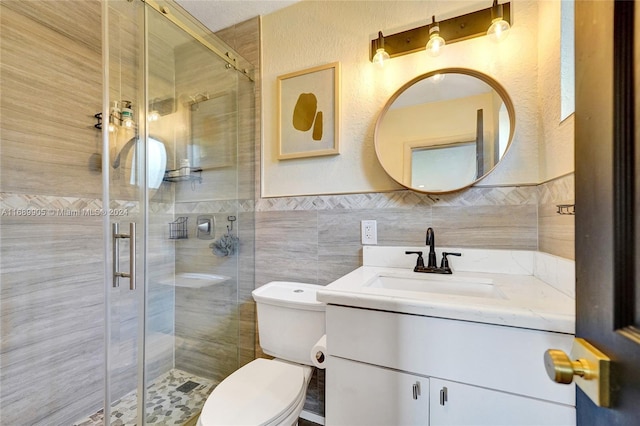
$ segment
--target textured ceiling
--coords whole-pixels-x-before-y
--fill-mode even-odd
[[[260,1],[252,0],[175,0],[192,15],[210,29],[215,32],[254,17],[261,15],[266,15],[275,11],[296,3],[300,0],[264,0]]]

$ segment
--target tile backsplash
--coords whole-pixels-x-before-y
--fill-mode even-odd
[[[290,280],[321,284],[327,284],[362,264],[362,245],[360,241],[360,221],[367,219],[377,220],[379,245],[404,245],[421,246],[425,244],[425,230],[431,226],[436,230],[436,245],[441,246],[526,250],[538,250],[573,260],[573,216],[561,216],[556,213],[555,205],[573,201],[573,174],[537,186],[509,187],[473,187],[459,193],[439,195],[422,194],[411,191],[342,195],[295,197],[261,199],[256,202],[256,287],[273,280]]]

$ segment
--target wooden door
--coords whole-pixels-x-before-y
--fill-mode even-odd
[[[577,390],[577,409],[578,425],[638,425],[640,421],[640,287],[638,283],[640,260],[639,217],[640,213],[640,161],[638,104],[640,85],[640,72],[634,64],[634,37],[636,58],[639,44],[640,20],[633,1],[598,0],[594,1],[576,0],[576,244],[577,313],[576,333],[611,358],[611,408],[597,407],[581,390]]]

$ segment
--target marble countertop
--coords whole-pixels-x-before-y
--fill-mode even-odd
[[[414,274],[422,276],[431,274],[415,273],[409,268],[369,266],[365,260],[365,265],[333,282],[317,293],[317,299],[328,304],[332,304],[459,320],[469,321],[571,334],[575,334],[575,299],[533,275],[487,272],[456,271],[443,279],[459,277],[463,279],[476,278],[491,282],[501,297],[497,298],[443,294],[370,287],[363,285],[379,275],[389,274],[410,276]]]

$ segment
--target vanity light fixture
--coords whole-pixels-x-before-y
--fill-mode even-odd
[[[435,17],[432,17],[432,23],[412,29],[382,37],[382,32],[378,32],[378,37],[370,41],[370,61],[377,63],[377,55],[380,49],[391,58],[424,50],[435,30],[431,31],[436,23],[437,31],[443,42],[449,44],[477,37],[488,35],[493,39],[500,40],[505,38],[512,23],[510,2],[498,4],[498,0],[494,0],[491,7],[456,17],[435,22]],[[491,34],[487,31],[492,26]],[[495,22],[496,26],[492,27]]]
[[[491,8],[491,17],[492,19],[491,24],[487,32],[487,34],[492,41],[499,42],[503,40],[507,37],[509,33],[510,25],[503,17],[503,5],[498,4],[498,0],[494,0],[493,4]]]
[[[372,59],[373,63],[382,68],[384,66],[384,62],[390,58],[389,54],[386,51],[384,45],[384,37],[381,31],[379,31],[377,40],[375,40],[376,44],[376,52]]]
[[[433,57],[437,56],[441,53],[441,49],[445,46],[445,41],[440,35],[440,29],[439,25],[435,20],[435,16],[432,16],[432,23],[429,28],[429,40],[426,45],[426,50],[429,55]]]

